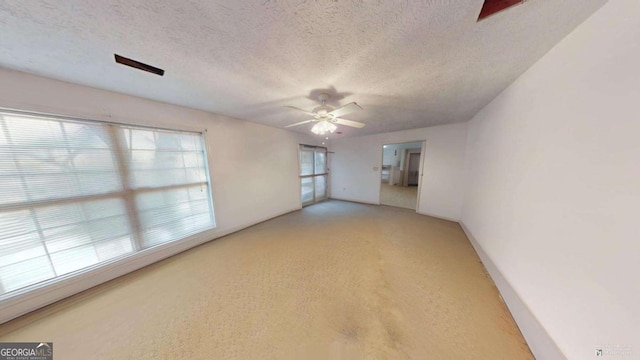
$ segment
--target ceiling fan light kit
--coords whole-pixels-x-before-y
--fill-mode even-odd
[[[318,122],[313,126],[311,130],[314,134],[319,135],[324,135],[328,133],[334,133],[337,128],[337,126],[330,122],[325,120]]]
[[[363,128],[366,124],[359,122],[344,119],[340,119],[339,117],[363,109],[357,103],[353,102],[336,109],[330,106],[326,105],[326,103],[329,98],[328,94],[322,93],[319,97],[321,105],[310,111],[291,106],[287,106],[287,107],[304,113],[313,117],[313,119],[300,122],[285,126],[285,128],[296,126],[309,123],[316,123],[310,130],[315,134],[320,135],[324,135],[328,133],[334,133],[337,129],[336,124],[359,128]]]

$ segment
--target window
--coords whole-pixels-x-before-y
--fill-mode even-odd
[[[0,111],[0,296],[17,290],[79,271],[164,243],[180,240],[215,226],[202,134],[84,121],[55,117]]]
[[[303,206],[323,200],[327,198],[327,167],[326,163],[327,149],[323,147],[317,147],[305,145],[300,145],[300,169],[301,191],[301,198]]]

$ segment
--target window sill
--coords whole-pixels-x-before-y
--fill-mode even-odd
[[[101,264],[94,267],[59,278],[55,279],[0,296],[0,325],[20,316],[91,288],[177,254],[226,234],[217,233],[216,227],[178,241],[171,242],[130,254],[108,263]]]

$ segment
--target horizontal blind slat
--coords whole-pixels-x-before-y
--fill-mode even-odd
[[[0,295],[58,277],[137,251],[139,240],[144,248],[180,239],[215,226],[211,202],[202,134],[128,126],[35,115],[0,112]]]

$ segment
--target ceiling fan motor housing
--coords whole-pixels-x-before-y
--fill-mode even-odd
[[[335,124],[345,125],[352,127],[361,128],[365,126],[364,123],[343,119],[339,117],[362,109],[357,103],[353,102],[336,109],[326,104],[327,100],[331,97],[328,93],[323,93],[318,96],[319,101],[323,104],[315,108],[311,112],[291,106],[288,107],[305,113],[314,117],[312,119],[285,126],[286,128],[309,123],[315,123],[311,131],[319,135],[323,135],[328,132],[333,133],[337,128]]]
[[[322,105],[313,109],[313,112],[316,113],[316,117],[319,118],[333,118],[333,116],[329,113],[334,110],[334,108],[330,106],[326,105]]]
[[[326,105],[326,103],[330,97],[330,95],[326,93],[322,93],[318,96],[318,100],[322,103],[322,105],[315,108],[314,108],[313,112],[316,113],[316,118],[319,119],[326,119],[333,118],[332,116],[328,115],[330,112],[334,110],[334,108],[330,106]]]
[[[326,93],[320,93],[318,97],[319,100],[324,106],[326,102],[330,97],[330,95]]]

